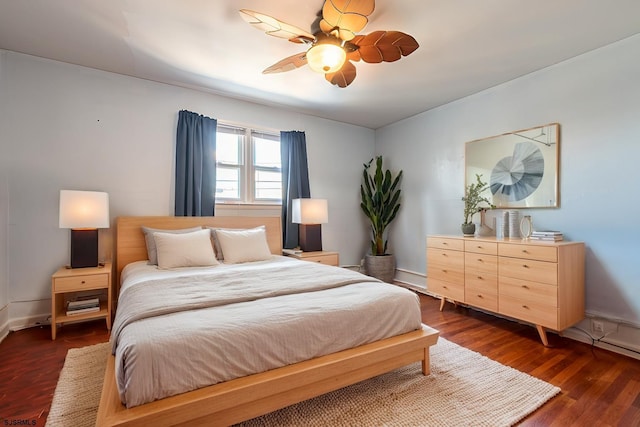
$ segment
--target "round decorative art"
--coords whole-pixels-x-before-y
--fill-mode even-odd
[[[492,170],[490,180],[490,189],[496,200],[500,200],[506,202],[511,202],[523,200],[529,196],[537,189],[541,182],[544,172],[544,158],[542,152],[533,144],[529,142],[522,142],[515,145],[511,156],[505,157],[498,161]]]

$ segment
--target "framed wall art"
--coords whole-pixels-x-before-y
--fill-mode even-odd
[[[477,174],[481,175],[482,180],[488,183],[489,187],[485,195],[498,208],[552,208],[559,207],[559,162],[560,126],[557,122],[545,125],[467,142],[465,148],[465,186],[475,182]]]

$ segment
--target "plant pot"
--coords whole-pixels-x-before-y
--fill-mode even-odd
[[[384,282],[392,283],[395,276],[395,257],[389,254],[389,255],[374,256],[370,255],[365,255],[364,266],[365,274],[378,279]]]
[[[467,224],[463,224],[462,223],[461,228],[463,235],[468,236],[474,236],[476,227],[474,223],[469,223]]]

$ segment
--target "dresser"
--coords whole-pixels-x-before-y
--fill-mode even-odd
[[[517,239],[497,239],[493,237],[427,236],[427,289],[441,298],[440,311],[444,306],[446,299],[534,324],[544,345],[548,345],[546,330],[561,331],[584,319],[584,286],[585,252],[584,243],[564,241],[552,242]]]

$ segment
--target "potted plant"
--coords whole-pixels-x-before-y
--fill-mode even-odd
[[[484,203],[488,204],[490,208],[496,208],[486,197],[481,195],[485,191],[489,188],[488,184],[482,181],[480,174],[476,174],[476,182],[468,185],[465,190],[465,196],[461,197],[464,204],[464,221],[461,226],[462,231],[464,235],[475,235],[475,225],[472,221],[473,215],[487,208],[487,206],[482,206],[479,204]]]
[[[400,184],[402,176],[402,170],[394,177],[389,170],[383,171],[383,157],[378,155],[375,159],[375,170],[372,175],[370,171],[374,158],[364,165],[363,176],[363,182],[360,187],[361,193],[361,208],[369,220],[372,232],[371,249],[371,255],[365,255],[365,273],[386,282],[391,282],[395,275],[395,259],[392,255],[387,253],[387,242],[385,231],[389,225],[395,218],[400,206],[400,197],[401,193]]]

